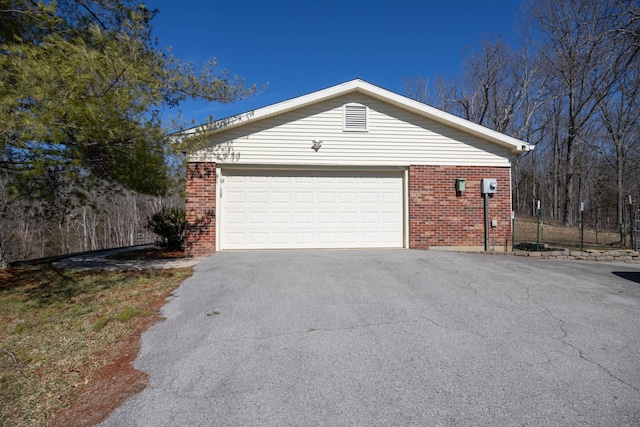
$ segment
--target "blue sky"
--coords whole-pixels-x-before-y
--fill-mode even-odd
[[[216,57],[221,68],[245,78],[248,83],[268,84],[266,91],[251,100],[225,105],[217,103],[191,102],[181,107],[184,118],[202,122],[211,115],[218,119],[274,103],[357,78],[399,93],[404,93],[404,77],[422,76],[433,81],[440,75],[449,77],[458,75],[465,51],[478,48],[482,37],[500,35],[509,43],[517,42],[515,22],[521,7],[520,0],[450,1],[408,0],[337,1],[333,0],[213,2],[204,1],[146,0],[147,6],[160,11],[152,23],[160,48],[171,46],[174,56],[197,63]]]

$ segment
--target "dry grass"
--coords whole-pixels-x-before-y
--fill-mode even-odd
[[[541,220],[540,235],[540,244],[545,243],[551,246],[569,249],[580,249],[580,227],[568,227],[558,223]],[[585,228],[584,233],[584,249],[612,249],[621,247],[619,233],[608,231],[598,231],[593,229]],[[515,243],[532,242],[536,242],[537,228],[537,218],[531,218],[517,217],[515,221]]]
[[[185,279],[192,274],[191,268],[140,272],[60,271],[46,267],[32,268],[10,270],[0,273],[0,402],[0,426],[46,426],[57,413],[76,403],[81,392],[95,383],[98,370],[110,364],[114,358],[119,343],[138,326],[155,316],[160,303]]]

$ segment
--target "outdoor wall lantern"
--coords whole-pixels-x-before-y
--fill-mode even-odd
[[[455,189],[456,187],[456,192],[461,193],[465,191],[466,189],[466,179],[462,178],[456,178]]]

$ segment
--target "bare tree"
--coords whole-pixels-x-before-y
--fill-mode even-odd
[[[185,201],[177,194],[163,197],[144,195],[118,187],[96,188],[71,204],[60,204],[46,205],[40,201],[21,198],[12,198],[3,180],[0,180],[0,212],[1,216],[0,239],[2,245],[3,255],[0,260],[11,261],[130,245],[133,236],[145,235],[153,241],[154,237],[146,229],[147,218],[164,207],[181,207]],[[72,192],[76,190],[71,186],[64,191]],[[69,201],[70,197],[65,196],[64,200]]]
[[[593,225],[616,225],[624,242],[624,223],[628,220],[627,195],[636,200],[640,197],[640,0],[527,0],[522,9],[520,46],[514,50],[499,37],[483,39],[478,49],[468,51],[460,75],[449,79],[437,78],[432,86],[427,78],[405,79],[407,95],[480,124],[537,145],[535,151],[513,160],[514,206],[522,212],[528,212],[538,199],[543,200],[543,214],[569,225],[576,223],[579,201],[586,201]]]
[[[423,102],[429,101],[442,109],[474,122],[535,144],[544,141],[545,117],[535,114],[546,101],[545,85],[546,77],[542,72],[535,53],[525,49],[515,50],[505,43],[501,37],[483,39],[479,51],[469,50],[466,56],[461,77],[448,80],[439,77],[433,90],[429,86],[429,81],[423,77],[405,80],[405,85],[408,96]],[[532,177],[531,171],[536,169],[536,157],[533,153],[531,162],[521,162],[523,157],[514,161],[514,188],[518,188],[517,182],[520,178],[521,164],[525,175]],[[521,194],[536,194],[537,179],[528,179],[531,189]],[[520,192],[516,192],[515,206],[521,205]]]
[[[559,140],[564,156],[562,166],[563,171],[562,220],[567,225],[572,224],[575,216],[576,191],[575,182],[577,145],[584,143],[589,136],[584,131],[599,111],[599,105],[614,89],[620,58],[616,57],[616,48],[612,33],[621,25],[620,21],[630,0],[535,0],[526,4],[523,12],[527,42],[534,46],[549,67],[549,78],[546,83],[550,93],[562,100],[562,108],[556,111],[562,116],[559,122],[563,128]]]
[[[619,84],[618,89],[613,95],[606,98],[599,104],[599,124],[603,134],[600,138],[596,139],[591,146],[614,171],[615,179],[615,185],[609,190],[616,193],[616,210],[621,242],[626,238],[623,225],[626,195],[630,195],[633,191],[628,178],[633,176],[633,154],[638,152],[640,144],[638,140],[638,128],[640,124],[640,78],[638,70],[639,63],[621,72],[618,80]]]
[[[410,98],[423,103],[428,104],[432,104],[432,96],[430,90],[429,84],[429,80],[421,76],[419,77],[404,77],[404,83],[406,95]]]

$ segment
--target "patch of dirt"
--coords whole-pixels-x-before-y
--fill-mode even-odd
[[[23,270],[20,270],[9,268],[0,271],[0,290],[7,289],[12,288],[10,287],[18,286],[17,283],[22,281],[22,277],[26,275]]]
[[[117,344],[112,351],[112,363],[98,370],[92,382],[80,390],[77,403],[57,414],[49,425],[53,427],[86,427],[93,426],[105,420],[113,411],[130,397],[144,390],[148,384],[148,375],[144,372],[134,369],[133,364],[140,350],[141,336],[150,326],[163,320],[159,310],[166,301],[166,295],[153,302],[154,315],[146,317],[139,318],[133,331]]]

